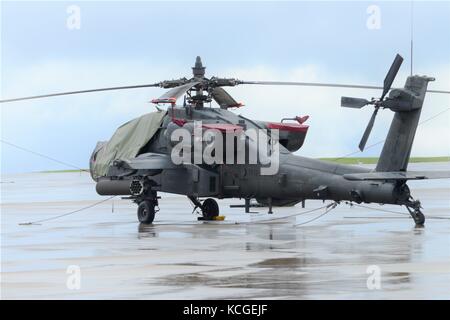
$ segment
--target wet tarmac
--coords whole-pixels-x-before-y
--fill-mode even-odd
[[[421,200],[428,217],[425,228],[416,228],[402,207],[369,205],[374,208],[399,212],[391,213],[342,204],[319,219],[304,225],[296,226],[322,214],[324,209],[297,216],[292,215],[323,206],[320,201],[306,201],[306,207],[276,208],[274,215],[267,215],[267,208],[253,208],[260,213],[244,214],[243,209],[229,208],[229,204],[241,204],[239,200],[223,200],[219,202],[225,222],[199,223],[186,197],[163,194],[160,203],[161,210],[157,215],[153,225],[143,226],[136,222],[136,206],[129,201],[114,198],[89,209],[36,225],[18,225],[22,223],[49,218],[91,205],[103,199],[95,194],[94,184],[86,173],[33,173],[2,176],[1,233],[1,298],[6,299],[28,298],[44,299],[265,299],[450,299],[450,180],[436,180],[409,182],[413,195]],[[413,164],[411,169],[430,170],[450,170],[450,163],[434,164]],[[281,216],[291,216],[285,219],[269,220]]]

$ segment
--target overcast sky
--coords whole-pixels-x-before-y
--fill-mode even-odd
[[[381,85],[395,54],[399,53],[406,59],[393,86],[402,86],[410,71],[410,2],[153,2],[1,2],[1,80],[2,98],[90,88],[148,83],[190,75],[197,54],[201,56],[207,68],[207,76],[234,77],[247,80],[270,80],[355,83]],[[4,140],[83,168],[87,167],[90,154],[97,141],[108,139],[119,125],[154,108],[148,101],[162,94],[162,89],[151,88],[135,90],[89,94],[19,102],[1,105],[1,135]],[[376,90],[366,90],[287,87],[257,87],[241,86],[229,90],[238,101],[244,102],[246,106],[236,112],[252,118],[276,121],[286,116],[309,115],[310,129],[305,144],[297,154],[314,157],[337,157],[355,151],[372,111],[370,107],[360,110],[340,108],[340,95],[366,98],[377,97],[382,93]],[[414,73],[437,77],[429,88],[450,90],[450,2],[421,2],[414,4]],[[450,155],[450,111],[442,116],[419,127],[412,156]],[[23,172],[68,168],[2,144],[1,155],[2,172]],[[428,94],[422,115],[423,120],[450,107],[450,96]],[[393,113],[385,109],[378,118],[367,145],[385,138]],[[72,4],[80,8],[80,29],[67,28],[68,8]],[[367,20],[374,17],[366,11],[370,5],[377,5],[380,10],[379,30]],[[363,152],[362,156],[379,155],[381,145]]]

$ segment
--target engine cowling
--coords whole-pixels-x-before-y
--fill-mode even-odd
[[[279,130],[279,140],[280,144],[284,146],[288,151],[293,152],[299,150],[302,146],[305,140],[306,136],[309,126],[302,123],[272,122],[262,122],[263,126],[268,130],[273,129]]]

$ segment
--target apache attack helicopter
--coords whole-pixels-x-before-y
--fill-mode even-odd
[[[386,76],[382,87],[354,85],[295,82],[246,81],[230,78],[205,78],[205,69],[199,56],[193,68],[193,77],[150,84],[74,91],[21,98],[2,100],[6,102],[88,92],[155,87],[171,89],[157,99],[151,101],[157,105],[158,111],[146,114],[121,126],[108,142],[98,142],[90,158],[90,173],[96,184],[96,192],[101,195],[122,195],[138,204],[137,215],[140,223],[152,223],[158,206],[158,191],[186,195],[195,206],[201,210],[204,220],[213,219],[219,215],[219,206],[214,198],[245,198],[245,210],[249,212],[250,200],[255,199],[262,205],[267,205],[271,214],[273,206],[291,205],[309,199],[404,205],[417,225],[424,225],[425,218],[419,200],[414,200],[407,184],[407,180],[450,178],[450,172],[419,172],[407,171],[410,154],[426,92],[450,93],[446,91],[427,90],[427,85],[433,78],[415,75],[408,77],[403,88],[390,89],[403,60],[401,56],[397,55]],[[365,89],[383,89],[380,98],[369,100],[357,98],[341,97],[341,107],[359,108],[370,104],[375,108],[359,145],[360,151],[364,149],[379,109],[389,109],[395,113],[378,162],[374,170],[302,157],[292,154],[303,146],[308,129],[304,123],[308,116],[284,119],[280,122],[270,122],[249,119],[228,110],[242,106],[222,88],[245,84],[264,85],[287,85],[356,88]],[[252,129],[257,130],[271,129],[277,131],[279,152],[277,173],[269,175],[260,175],[260,169],[268,165],[259,163],[229,163],[221,161],[216,163],[190,162],[174,163],[171,153],[176,146],[170,135],[178,129],[184,129],[192,135],[197,121],[201,121],[200,131],[213,130],[233,135],[247,147],[251,139],[245,133]],[[194,139],[188,146],[194,148],[219,140],[203,141]],[[235,160],[240,149],[236,148],[231,156],[224,151],[224,157],[230,156]],[[208,106],[213,99],[220,108]],[[272,146],[271,133],[267,133],[268,143]],[[183,105],[177,105],[178,99],[184,96]],[[169,105],[167,109],[159,108],[158,105]]]

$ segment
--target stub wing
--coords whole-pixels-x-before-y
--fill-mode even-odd
[[[169,155],[154,153],[146,153],[141,155],[131,160],[125,161],[128,166],[132,169],[150,170],[165,169],[173,169],[181,167],[173,164]]]
[[[450,171],[409,171],[405,172],[401,171],[396,172],[378,172],[362,173],[348,174],[344,174],[343,177],[348,180],[409,180],[434,179],[450,179]]]

